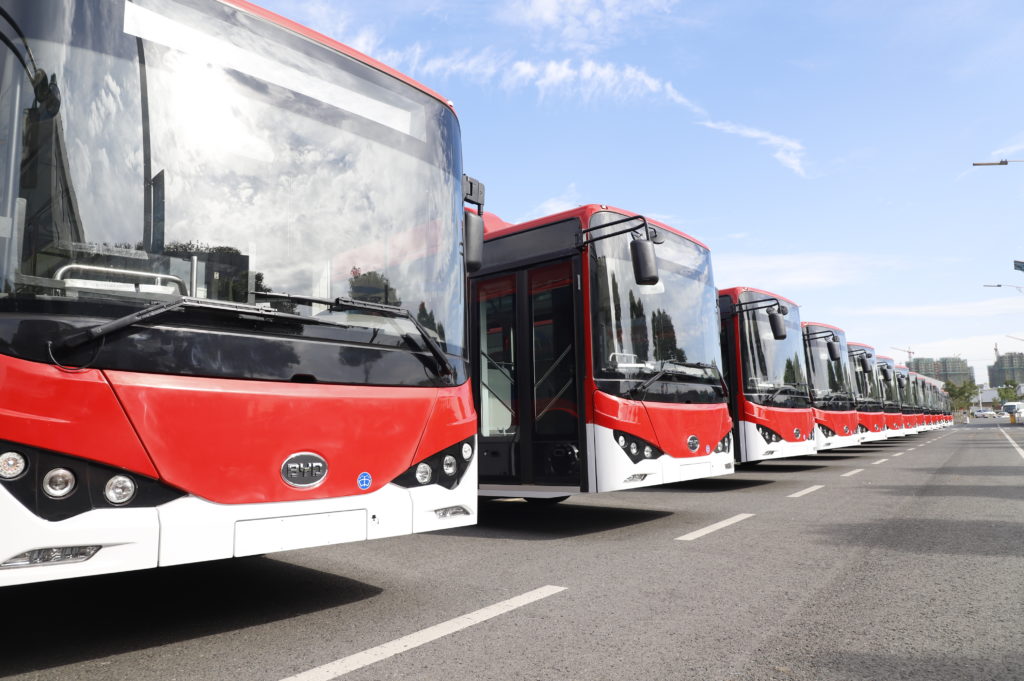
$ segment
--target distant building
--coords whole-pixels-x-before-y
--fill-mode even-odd
[[[989,384],[995,387],[1005,385],[1010,382],[1024,384],[1024,353],[1016,352],[1009,352],[997,356],[995,364],[988,366]]]
[[[936,360],[931,358],[913,358],[908,362],[908,366],[912,371],[947,382],[959,385],[974,380],[974,373],[965,360],[958,357],[944,357]]]
[[[936,371],[935,360],[931,358],[920,357],[916,357],[909,360],[907,363],[908,368],[912,371],[927,376],[935,377]]]

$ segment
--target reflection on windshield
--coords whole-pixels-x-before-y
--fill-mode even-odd
[[[851,365],[853,372],[855,391],[858,403],[858,408],[862,410],[880,410],[882,406],[882,398],[879,373],[875,358],[871,357],[867,359],[869,370],[865,372],[861,359],[867,351],[873,355],[873,351],[856,346],[851,346],[850,351]]]
[[[594,362],[597,378],[640,379],[659,374],[659,379],[718,384],[721,363],[717,299],[708,252],[692,242],[666,230],[659,230],[660,239],[656,246],[660,280],[658,284],[643,287],[635,283],[629,252],[630,234],[625,234],[595,242],[590,249],[593,305]],[[600,212],[591,219],[591,228],[624,217],[610,212]]]
[[[844,410],[852,408],[853,395],[850,383],[848,351],[845,336],[842,332],[834,331],[815,326],[806,326],[805,345],[811,396],[815,407],[830,410]],[[828,346],[831,336],[813,337],[825,333],[832,333],[839,339],[840,359],[834,362],[828,354]]]
[[[201,298],[253,303],[253,292],[279,292],[324,298],[341,296],[405,307],[452,353],[463,353],[463,283],[460,251],[461,173],[457,123],[445,105],[347,57],[225,5],[194,0],[142,0],[126,3],[109,0],[16,0],[4,4],[26,34],[35,58],[60,87],[61,107],[55,114],[33,99],[31,84],[11,50],[0,46],[0,138],[15,141],[0,153],[0,297],[59,301],[71,310],[77,301],[99,300],[136,307],[186,294]],[[324,308],[276,300],[271,305],[287,313],[318,314]]]

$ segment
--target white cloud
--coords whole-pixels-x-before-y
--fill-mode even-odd
[[[371,26],[353,32],[353,15],[325,0],[284,0],[281,8],[287,15],[419,79],[463,78],[477,84],[497,83],[508,92],[533,87],[540,97],[579,97],[587,101],[596,99],[622,101],[643,97],[660,98],[706,119],[699,124],[718,131],[754,140],[772,149],[774,158],[801,177],[806,177],[803,146],[799,141],[750,126],[710,119],[708,112],[685,96],[669,81],[652,75],[640,67],[590,59],[524,60],[491,47],[479,51],[461,50],[442,56],[431,56],[420,42],[400,50],[384,48],[382,36]],[[636,28],[635,19],[667,15],[678,0],[512,0],[499,10],[500,19],[510,24],[557,31],[562,39],[556,44],[560,49],[588,54],[608,46],[629,26]]]
[[[802,177],[806,177],[806,172],[803,166],[804,147],[801,142],[766,131],[746,126],[723,121],[699,121],[700,125],[723,132],[755,140],[774,149],[773,157],[783,165]]]
[[[1024,312],[1024,294],[1011,298],[1006,297],[975,301],[922,305],[888,306],[867,307],[850,310],[850,314],[872,317],[916,317],[939,318],[955,320],[970,318],[987,318],[1008,317],[1019,319]]]
[[[575,183],[571,183],[557,196],[551,197],[529,210],[526,215],[522,216],[517,222],[524,222],[533,219],[550,215],[574,208],[582,204],[579,191],[577,189]]]
[[[993,158],[1000,159],[1008,158],[1024,151],[1024,143],[1018,143],[1003,147],[992,152],[991,155]]]
[[[758,287],[779,292],[829,288],[841,288],[861,283],[892,269],[896,264],[893,259],[869,255],[858,255],[840,252],[821,252],[782,254],[740,253],[724,253],[717,250],[714,254],[715,281],[720,288],[749,284],[754,281]],[[814,267],[802,267],[800,263],[814,263]]]
[[[658,19],[667,16],[678,0],[513,0],[500,6],[496,13],[497,19],[504,23],[527,28],[543,43],[561,50],[583,54],[593,54],[617,42],[625,32],[640,30],[637,20],[648,19]]]

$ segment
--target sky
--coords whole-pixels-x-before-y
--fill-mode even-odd
[[[845,328],[848,340],[876,346],[877,353],[906,361],[905,348],[922,357],[959,356],[969,362],[981,384],[995,352],[1024,351],[1024,335],[1024,272],[1013,271],[1013,260],[1024,258],[1024,163],[974,168],[972,162],[1024,158],[1024,2],[1012,0],[400,0],[257,0],[261,5],[354,47],[413,77],[454,102],[462,125],[465,171],[487,185],[487,210],[515,223],[587,203],[608,204],[660,219],[710,245],[717,286],[750,286],[772,291],[800,303],[802,318]]]

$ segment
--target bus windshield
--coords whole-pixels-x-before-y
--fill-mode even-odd
[[[858,346],[850,346],[851,367],[853,372],[855,392],[859,411],[883,411],[881,389],[879,383],[879,371],[876,365],[876,359],[873,355],[873,350]],[[868,366],[868,371],[862,364],[862,357],[866,358]],[[870,353],[872,357],[867,357],[866,353]]]
[[[697,385],[701,401],[723,401],[717,296],[707,249],[669,230],[657,229],[656,250],[660,281],[653,285],[636,285],[630,257],[630,233],[595,241],[590,248],[594,365],[596,378],[645,383],[644,398],[656,400],[659,394],[677,394],[671,384]],[[592,217],[590,227],[596,227],[625,216],[610,212],[599,212]]]
[[[803,340],[798,306],[787,304],[788,312],[784,317],[787,334],[785,339],[775,339],[772,332],[767,309],[755,309],[740,312],[740,329],[744,382],[743,388],[746,399],[767,406],[805,408],[810,406],[804,356]],[[756,301],[765,298],[764,294],[745,290],[740,296],[740,304]]]
[[[324,299],[344,297],[408,309],[449,355],[464,353],[464,280],[460,248],[462,209],[460,132],[449,107],[408,84],[330,48],[224,3],[195,0],[15,0],[3,4],[27,39],[0,47],[0,138],[10,141],[0,154],[0,313],[45,311],[49,316],[119,317],[152,304],[185,296],[275,308],[296,315],[332,314],[338,325],[358,330],[357,344],[408,333],[407,327],[358,310],[332,313],[326,305],[276,298],[270,292]],[[46,73],[43,90],[27,74],[36,68]],[[5,36],[18,36],[4,24]]]
[[[900,392],[896,373],[894,360],[885,358],[879,358],[878,363],[880,370],[883,365],[888,367],[889,380],[885,380],[884,376],[879,375],[879,380],[880,388],[885,410],[888,412],[898,412],[900,407]]]
[[[805,328],[806,349],[811,399],[816,408],[829,411],[844,411],[853,409],[853,396],[850,384],[848,351],[844,332],[811,325]],[[840,360],[832,361],[828,352],[828,343],[832,337],[829,332],[835,335],[838,339],[840,350]]]

